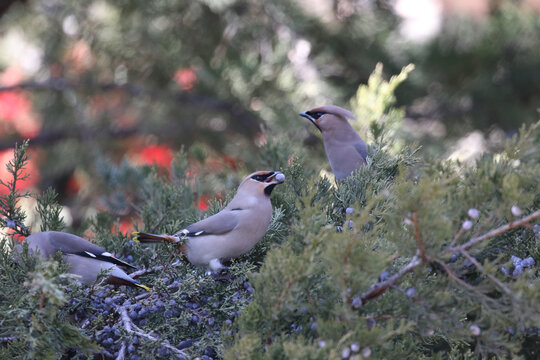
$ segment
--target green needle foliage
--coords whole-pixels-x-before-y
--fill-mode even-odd
[[[237,333],[229,340],[225,359],[291,358],[296,359],[424,358],[535,358],[539,355],[538,266],[521,267],[511,256],[539,260],[538,226],[540,198],[539,164],[540,122],[528,128],[522,128],[501,153],[484,155],[473,165],[436,161],[420,163],[411,150],[402,147],[397,153],[390,152],[394,144],[387,136],[384,145],[374,143],[374,153],[366,167],[343,181],[335,189],[326,179],[306,181],[304,196],[297,200],[298,215],[284,244],[268,253],[264,265],[250,280],[255,289],[254,298],[236,324]],[[334,224],[343,225],[343,231],[336,231]],[[354,207],[354,214],[343,210],[348,207]]]
[[[150,287],[152,291],[107,285],[100,281],[89,288],[78,285],[58,258],[44,261],[14,251],[7,227],[0,250],[0,347],[5,358],[187,359],[205,356],[216,359],[285,359],[437,358],[445,359],[502,358],[538,358],[540,320],[538,283],[540,198],[540,122],[522,129],[500,152],[485,154],[472,165],[436,160],[421,160],[417,146],[404,147],[388,135],[399,126],[398,112],[391,106],[392,91],[378,91],[391,85],[380,78],[362,90],[378,102],[390,101],[369,125],[372,151],[366,166],[338,184],[318,176],[322,166],[311,159],[293,141],[272,138],[271,131],[260,155],[261,167],[283,171],[287,180],[271,194],[275,212],[268,233],[251,252],[230,262],[229,277],[218,277],[186,262],[173,244],[143,245],[129,240],[130,235],[119,231],[118,214],[129,208],[141,217],[136,229],[157,233],[173,233],[196,221],[219,211],[233,194],[242,174],[228,174],[220,178],[188,176],[188,157],[184,151],[176,155],[169,172],[153,167],[134,167],[125,162],[116,165],[102,157],[96,162],[102,188],[106,190],[99,201],[108,208],[87,220],[82,230],[84,236],[140,269],[130,274]],[[41,230],[60,230],[65,228],[55,193],[51,189],[38,198],[37,209]],[[221,181],[229,190],[204,213],[195,207],[201,185],[209,181]],[[16,202],[5,202],[11,218],[23,222],[26,216]],[[26,147],[17,147],[13,168],[24,169]],[[17,199],[14,190],[4,199]],[[369,110],[354,108],[357,115]],[[7,226],[5,213],[2,225]]]
[[[520,217],[512,213],[511,206],[520,206],[524,215],[532,214],[532,222],[538,222],[540,165],[537,160],[540,123],[520,132],[519,140],[512,139],[503,153],[483,156],[472,168],[458,164],[426,163],[419,169],[403,166],[392,180],[381,181],[374,172],[392,169],[394,156],[374,157],[374,162],[333,189],[315,182],[302,202],[303,206],[285,244],[269,252],[260,272],[249,277],[255,289],[254,298],[237,324],[238,331],[225,355],[229,359],[286,358],[336,359],[371,355],[375,358],[443,357],[452,350],[484,357],[534,358],[537,354],[539,313],[537,266],[517,273],[510,260],[511,254],[523,258],[531,256],[538,262],[538,237],[530,227],[511,226]],[[355,207],[354,215],[340,215],[347,221],[342,232],[329,225],[343,206]],[[479,209],[479,218],[468,218],[469,208]],[[517,160],[515,152],[530,155]],[[476,239],[495,230],[482,241]],[[510,270],[509,276],[502,271],[503,266]]]
[[[11,176],[10,180],[4,179],[0,179],[0,187],[4,187],[5,194],[0,195],[0,226],[13,229],[15,234],[26,236],[30,234],[29,230],[24,224],[27,215],[19,208],[18,204],[20,200],[29,196],[29,194],[19,191],[17,184],[29,178],[30,174],[24,171],[30,157],[26,152],[28,145],[28,141],[24,141],[20,146],[16,144],[14,151],[14,158],[6,164],[6,169]]]

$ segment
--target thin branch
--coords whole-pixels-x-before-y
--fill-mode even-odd
[[[102,348],[97,351],[97,354],[103,355],[105,355],[101,357],[102,359],[105,358],[110,359],[108,358],[113,358],[113,354],[106,350],[107,349]]]
[[[146,268],[130,273],[130,277],[134,278],[134,279],[139,277],[145,275],[159,271],[162,271],[164,268],[169,267],[175,267],[179,266],[183,264],[180,260],[176,260],[176,261],[172,263],[169,265],[160,265],[149,268]]]
[[[446,249],[443,253],[451,253],[460,252],[469,248],[478,243],[488,239],[499,235],[507,231],[523,226],[527,224],[533,220],[540,218],[540,209],[531,214],[518,220],[509,223],[492,230],[480,236],[471,238],[470,240],[463,244],[458,246],[452,246]]]
[[[146,96],[152,99],[161,99],[168,98],[182,104],[193,104],[208,109],[227,112],[237,120],[244,129],[249,129],[256,131],[260,122],[259,119],[246,110],[233,103],[222,100],[217,98],[189,93],[182,91],[165,91],[152,89],[136,84],[129,83],[125,84],[109,83],[84,82],[62,78],[50,78],[43,81],[34,81],[32,80],[8,86],[0,86],[0,92],[5,92],[21,90],[27,90],[31,91],[42,90],[50,90],[62,92],[73,89],[88,89],[101,92],[105,91],[118,90],[125,91],[130,95],[139,97]]]
[[[417,244],[418,252],[423,261],[427,261],[426,253],[425,251],[425,247],[422,240],[420,230],[418,219],[418,214],[419,213],[415,212],[412,215],[412,220],[414,228],[414,233],[416,240]]]
[[[6,337],[0,337],[0,342],[9,342],[19,340],[20,338],[16,336],[8,336]]]
[[[149,296],[153,293],[151,292],[145,292],[141,294],[136,296],[135,299],[137,302],[146,298],[151,297]],[[166,287],[167,289],[171,289],[179,286],[176,284],[171,284]]]
[[[450,244],[449,247],[454,247],[455,244],[459,238],[460,238],[464,231],[463,227],[460,227],[460,228],[454,237],[454,238]]]
[[[495,277],[491,274],[487,273],[481,264],[472,256],[466,251],[461,249],[460,253],[464,256],[470,261],[483,273],[498,286],[508,295],[512,297],[516,297],[515,296],[511,290],[505,285]]]
[[[457,283],[466,288],[476,293],[480,294],[482,293],[475,288],[475,287],[460,279],[450,268],[445,262],[439,260],[435,260],[438,264],[442,266],[449,277]]]
[[[164,269],[168,267],[176,267],[183,264],[182,260],[178,260],[174,262],[167,266],[163,266],[161,265],[146,269],[143,269],[130,274],[133,278],[134,273],[136,278],[137,277],[150,273],[158,271],[162,271]],[[139,301],[148,297],[153,293],[150,292],[146,292],[136,296],[134,300]],[[173,284],[167,285],[167,289],[170,289],[175,287],[179,285]]]
[[[150,232],[154,233],[156,230],[167,217],[168,214],[164,214],[166,213],[162,214],[160,218],[154,225],[151,229]]]
[[[299,275],[298,275],[287,281],[287,282],[281,293],[279,298],[274,307],[275,309],[279,309],[284,301],[290,287],[302,277]]]
[[[65,129],[49,130],[43,129],[39,134],[32,138],[31,146],[50,144],[65,139],[82,139],[80,132],[70,131],[66,131]],[[102,138],[106,136],[113,138],[119,138],[128,137],[138,133],[139,130],[135,127],[127,129],[119,129],[113,128],[101,129],[87,129],[87,136],[92,139],[97,138]],[[0,150],[12,149],[15,142],[19,142],[23,139],[8,138],[0,142]]]
[[[446,313],[438,311],[432,307],[429,303],[423,300],[419,297],[415,295],[413,296],[408,295],[406,290],[396,285],[393,285],[392,288],[400,292],[408,298],[412,300],[414,302],[418,304],[428,311],[429,311],[436,314],[440,317],[442,318],[451,319],[451,316],[450,316]]]
[[[137,335],[138,336],[155,342],[159,342],[161,346],[166,348],[174,353],[179,355],[186,356],[184,352],[171,345],[166,342],[162,341],[158,338],[151,335],[145,332],[134,324],[128,314],[127,308],[123,306],[118,306],[116,309],[120,316],[123,327],[128,333]]]
[[[126,341],[123,341],[120,349],[116,358],[116,360],[123,360],[125,359]]]
[[[360,298],[363,305],[368,301],[376,298],[383,294],[388,288],[392,286],[405,275],[413,270],[423,263],[422,257],[415,255],[407,265],[402,268],[396,273],[390,277],[386,280],[375,284],[366,292],[360,295]]]

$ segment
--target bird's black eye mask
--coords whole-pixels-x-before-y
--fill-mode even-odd
[[[275,174],[273,173],[275,172],[271,172],[264,174],[260,174],[254,175],[250,178],[253,179],[257,181],[262,182],[266,181],[267,178]]]
[[[312,118],[316,120],[320,118],[320,117],[326,113],[322,112],[308,112],[310,111],[306,112],[306,114],[310,116]]]

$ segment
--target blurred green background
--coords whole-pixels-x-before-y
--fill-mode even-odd
[[[39,191],[51,186],[60,194],[66,217],[73,227],[102,207],[112,210],[104,181],[103,163],[135,165],[154,163],[167,169],[175,152],[183,149],[190,162],[190,176],[201,185],[196,204],[204,211],[210,198],[232,189],[243,174],[269,166],[261,162],[268,143],[294,147],[297,155],[323,168],[328,166],[319,136],[298,113],[320,105],[333,103],[350,109],[360,85],[365,84],[378,63],[383,63],[383,77],[389,78],[411,62],[416,66],[406,81],[397,88],[396,102],[406,113],[395,134],[404,143],[419,142],[424,157],[451,158],[466,161],[498,147],[523,124],[537,121],[540,101],[540,0],[505,1],[471,0],[304,0],[280,1],[232,0],[118,0],[114,1],[36,0],[5,0],[0,7],[0,176],[7,177],[3,164],[9,160],[15,143],[29,137],[32,161],[28,170],[32,177],[20,187]],[[133,223],[128,205],[115,210],[128,231]],[[361,118],[358,127],[362,136]]]

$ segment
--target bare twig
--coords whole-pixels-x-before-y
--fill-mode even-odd
[[[438,264],[442,266],[449,277],[457,283],[466,288],[476,293],[481,293],[475,287],[460,279],[450,268],[445,262],[439,260],[435,260]]]
[[[468,259],[472,263],[483,273],[499,287],[508,295],[513,297],[515,296],[511,290],[505,285],[495,277],[493,275],[486,272],[481,264],[472,256],[466,251],[461,249],[460,253]]]
[[[0,342],[9,342],[19,340],[20,338],[16,336],[9,336],[7,337],[0,337]]]
[[[294,277],[294,278],[288,281],[283,289],[277,302],[276,303],[275,308],[278,309],[280,308],[282,303],[285,299],[287,293],[290,288],[299,278],[300,277]]]
[[[116,358],[116,360],[123,360],[125,359],[126,341],[123,341],[120,349]]]
[[[84,329],[88,327],[91,323],[91,321],[89,318],[87,319],[82,323],[81,328]]]
[[[449,253],[460,252],[469,248],[478,243],[490,238],[492,238],[512,229],[520,227],[525,225],[535,219],[540,218],[540,209],[531,214],[518,220],[511,222],[490,231],[480,236],[471,238],[470,240],[463,244],[458,246],[451,246],[444,251],[444,253]]]
[[[426,256],[425,248],[420,233],[417,213],[415,212],[412,216],[412,222],[413,222],[418,249],[416,255],[412,258],[410,262],[393,275],[386,280],[373,284],[369,290],[360,295],[361,303],[363,305],[368,301],[376,298],[380,296],[390,287],[394,286],[403,276],[412,271],[423,263],[432,260]]]
[[[136,334],[136,335],[154,342],[160,342],[160,345],[175,353],[176,354],[186,356],[184,352],[171,345],[166,342],[162,341],[158,338],[151,335],[145,332],[134,324],[128,314],[127,308],[123,306],[118,306],[116,309],[120,316],[123,327],[128,333],[132,334]]]
[[[375,284],[366,292],[360,295],[361,300],[363,305],[368,301],[376,298],[380,296],[387,289],[393,285],[405,275],[410,272],[423,263],[423,261],[421,257],[415,255],[408,264],[386,280]]]
[[[162,214],[160,218],[151,229],[150,232],[155,232],[156,230],[167,217],[168,214]]]
[[[144,299],[149,297],[152,293],[153,292],[145,292],[141,294],[136,296],[135,299],[137,302]],[[169,289],[179,286],[175,284],[171,284],[166,287],[168,289]]]
[[[418,252],[419,256],[421,257],[423,261],[427,261],[426,253],[425,251],[425,247],[422,240],[419,225],[418,218],[418,214],[419,213],[415,212],[412,215],[412,220],[414,228],[414,235],[416,239]]]
[[[50,78],[43,81],[34,81],[32,80],[8,86],[0,86],[0,92],[5,92],[21,90],[38,91],[54,91],[65,92],[70,90],[99,92],[116,90],[125,92],[132,96],[143,97],[148,97],[152,99],[169,99],[182,104],[187,104],[229,113],[245,129],[249,131],[257,131],[260,122],[259,119],[249,112],[233,103],[217,98],[179,91],[167,91],[152,89],[136,84],[128,83],[124,84],[112,83],[83,82],[64,78]]]
[[[180,260],[175,261],[169,265],[160,265],[135,271],[129,274],[134,279],[139,277],[145,275],[159,271],[162,271],[164,268],[169,267],[175,267],[179,266],[183,264]]]
[[[464,231],[463,227],[460,227],[460,228],[454,237],[454,238],[450,244],[449,247],[453,247],[459,238],[460,238]]]
[[[61,129],[43,129],[39,134],[32,138],[31,146],[44,145],[66,139],[82,139],[80,132],[69,131],[71,130]],[[117,139],[131,136],[138,133],[139,129],[135,127],[131,128],[123,129],[110,128],[88,129],[86,134],[90,139],[108,137]],[[0,141],[0,150],[10,149],[13,148],[13,144],[22,140],[21,138],[8,138]]]

